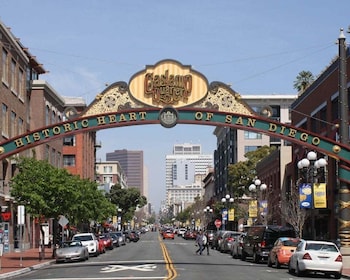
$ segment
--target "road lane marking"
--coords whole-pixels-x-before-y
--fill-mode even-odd
[[[154,264],[144,264],[142,265],[133,266],[117,265],[110,265],[101,269],[101,273],[107,273],[116,272],[120,271],[127,270],[146,271],[153,271],[155,270],[157,266]]]
[[[164,243],[162,239],[161,239],[159,235],[158,237],[162,251],[164,259],[165,259],[166,267],[166,268],[168,272],[168,278],[167,276],[166,280],[172,280],[176,278],[177,274],[177,272],[174,267],[173,263],[171,259]]]

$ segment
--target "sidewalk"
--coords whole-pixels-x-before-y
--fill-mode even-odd
[[[4,254],[0,259],[1,263],[0,275],[0,279],[6,279],[13,276],[28,272],[35,269],[43,266],[48,265],[55,261],[52,257],[52,248],[45,248],[45,257],[41,260],[39,260],[39,253],[38,248],[34,248],[21,252],[12,252]],[[343,258],[343,277],[349,279],[350,279],[350,258]]]
[[[2,257],[0,257],[0,279],[8,279],[8,277],[18,275],[27,272],[45,265],[49,265],[51,262],[55,261],[52,257],[53,248],[45,248],[45,257],[41,260],[39,260],[39,248],[34,248],[20,252],[18,251],[8,253],[4,253]]]

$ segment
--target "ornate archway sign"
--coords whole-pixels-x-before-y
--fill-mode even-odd
[[[149,66],[132,76],[128,84],[124,82],[117,82],[106,88],[102,93],[97,95],[95,99],[80,116],[75,115],[75,112],[68,109],[65,113],[67,121],[38,129],[14,138],[0,144],[0,160],[24,150],[52,140],[85,131],[92,131],[116,127],[147,124],[160,124],[166,128],[170,128],[178,124],[187,124],[223,126],[264,133],[273,137],[281,138],[312,149],[317,150],[331,157],[346,163],[350,166],[350,151],[349,147],[329,139],[310,132],[263,117],[257,114],[242,100],[241,96],[224,83],[218,82],[213,82],[209,84],[205,76],[187,66],[173,60],[163,60],[153,66]],[[339,172],[340,180],[350,182],[350,168],[341,165]]]

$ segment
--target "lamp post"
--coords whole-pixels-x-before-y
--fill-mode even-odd
[[[208,226],[210,222],[213,212],[213,209],[209,207],[211,206],[206,206],[206,208],[204,210],[205,215],[206,219],[206,229],[208,229]]]
[[[227,195],[220,200],[225,204],[224,210],[223,208],[222,213],[222,217],[223,223],[222,228],[224,231],[226,227],[226,223],[228,222],[228,215],[230,203],[232,203],[234,202],[234,198],[232,196],[231,198],[229,194],[225,194]]]
[[[327,160],[323,158],[317,159],[317,154],[313,151],[307,152],[307,157],[300,160],[297,164],[298,168],[303,174],[301,179],[306,183],[306,187],[310,190],[308,195],[311,195],[311,202],[309,206],[311,209],[311,229],[312,237],[315,241],[316,237],[315,222],[315,211],[314,188],[314,184],[319,182],[319,177],[324,174],[324,169],[327,164]],[[325,182],[325,177],[324,180]]]
[[[118,231],[121,231],[121,220],[122,216],[121,218],[122,214],[121,216],[122,212],[122,210],[123,209],[119,208],[117,210],[117,221]]]
[[[254,204],[256,213],[258,214],[259,211],[258,202],[257,200],[258,198],[257,192],[261,191],[265,191],[267,189],[267,185],[264,183],[262,183],[260,179],[256,178],[255,178],[253,182],[248,188],[251,193],[254,193]],[[257,215],[254,214],[254,216],[256,216],[258,219]],[[249,215],[252,217],[254,217],[253,216]],[[262,214],[261,212],[260,214]]]

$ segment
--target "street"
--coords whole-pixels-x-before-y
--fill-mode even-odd
[[[53,264],[13,278],[11,279],[72,280],[84,279],[87,280],[103,279],[101,280],[124,279],[180,279],[178,280],[199,279],[203,280],[210,279],[262,279],[277,280],[286,279],[290,280],[297,279],[327,279],[324,275],[309,276],[299,278],[294,275],[289,274],[287,268],[276,269],[267,267],[266,263],[255,264],[251,260],[245,261],[234,259],[228,254],[221,253],[215,250],[210,250],[209,257],[204,251],[202,256],[194,254],[196,249],[194,240],[185,240],[181,237],[175,236],[174,240],[170,239],[162,240],[158,232],[148,232],[140,236],[140,240],[136,243],[130,243],[125,246],[119,247],[109,251],[97,257],[91,257],[87,262],[80,262]]]

